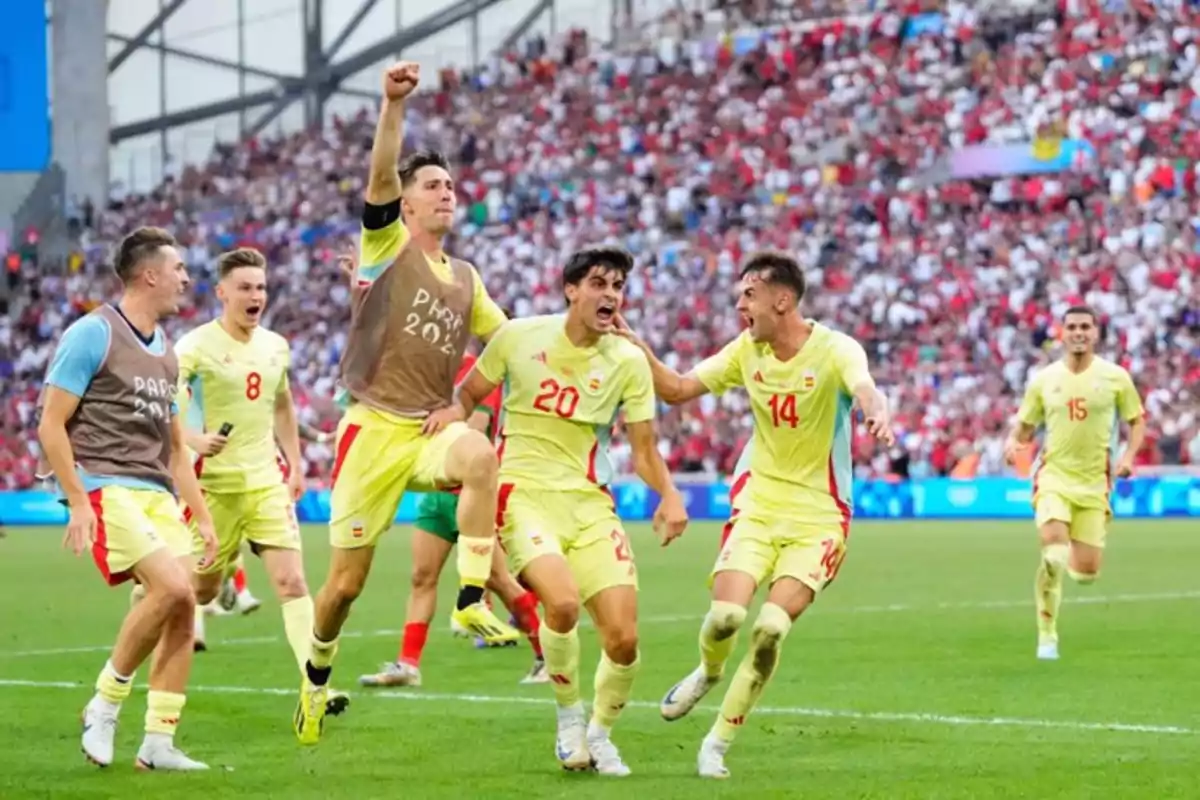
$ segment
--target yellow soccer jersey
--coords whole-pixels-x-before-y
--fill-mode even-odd
[[[554,490],[590,488],[608,484],[614,475],[607,451],[612,426],[622,406],[626,423],[645,422],[654,418],[655,406],[652,375],[644,354],[634,345],[615,335],[602,337],[595,347],[578,348],[567,339],[563,314],[512,320],[486,346],[475,367],[486,380],[506,386],[500,426],[501,482]]]
[[[749,480],[737,503],[744,513],[768,518],[785,517],[807,525],[837,525],[847,531],[852,510],[852,408],[854,387],[871,381],[865,351],[854,339],[814,322],[811,336],[798,353],[785,363],[776,358],[768,345],[755,342],[747,331],[697,366],[693,372],[710,392],[719,395],[733,387],[744,386],[749,394],[754,421],[754,435],[743,456],[749,468]]]
[[[363,227],[361,232],[360,255],[357,277],[360,286],[372,283],[391,266],[402,249],[409,241],[410,236],[408,228],[398,219],[385,227],[373,230]],[[474,282],[474,294],[470,326],[472,335],[484,339],[495,332],[506,320],[504,313],[489,295],[477,272],[472,268],[472,275]],[[453,282],[453,273],[449,262],[426,257],[431,269],[438,278],[448,283]]]
[[[1143,414],[1142,403],[1129,373],[1118,364],[1096,357],[1085,371],[1075,374],[1061,361],[1056,362],[1038,372],[1028,384],[1018,415],[1019,422],[1035,427],[1045,426],[1045,436],[1035,467],[1035,491],[1054,491],[1073,497],[1081,494],[1108,497],[1112,462],[1116,460],[1120,433],[1119,421],[1133,422]]]
[[[290,355],[287,341],[281,336],[260,327],[255,330],[249,342],[237,341],[214,320],[194,329],[182,337],[175,346],[180,368],[180,403],[188,429],[216,432],[227,422],[233,426],[226,448],[217,456],[197,460],[197,472],[204,490],[216,493],[238,493],[267,487],[281,482],[274,431],[275,400],[278,393],[289,389],[288,374]]]

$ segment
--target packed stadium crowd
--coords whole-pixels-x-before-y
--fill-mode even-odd
[[[476,264],[494,297],[516,317],[561,309],[560,269],[569,253],[587,243],[618,241],[637,257],[624,314],[671,367],[688,367],[737,334],[741,323],[732,303],[737,264],[755,249],[773,247],[796,253],[809,267],[808,313],[860,339],[892,404],[899,442],[887,452],[863,436],[855,440],[860,476],[974,475],[1003,473],[1003,438],[1030,370],[1051,359],[1061,312],[1075,302],[1095,306],[1106,328],[1101,351],[1131,369],[1145,398],[1151,429],[1140,464],[1200,464],[1200,14],[1184,2],[1063,0],[1047,9],[999,18],[954,2],[944,6],[939,25],[918,25],[924,4],[868,2],[724,3],[721,11],[663,21],[677,35],[615,52],[576,30],[551,43],[539,37],[471,72],[443,71],[410,107],[407,147],[434,146],[451,155],[458,183],[460,220],[447,250]],[[324,128],[218,147],[206,163],[187,167],[148,195],[115,195],[102,210],[82,212],[79,254],[67,266],[26,263],[16,268],[0,335],[3,405],[0,477],[9,488],[32,486],[35,456],[31,422],[41,377],[61,329],[116,290],[105,262],[112,243],[137,224],[164,225],[180,237],[194,282],[194,304],[171,326],[174,336],[215,314],[212,267],[219,252],[241,245],[259,248],[271,263],[271,303],[265,323],[291,341],[295,389],[302,422],[332,430],[338,365],[347,330],[349,291],[335,257],[355,247],[375,112],[366,109]],[[750,433],[746,399],[733,393],[668,412],[660,421],[661,449],[676,472],[728,472]],[[1080,139],[1088,144],[1064,171],[982,176],[963,173],[955,152],[974,145],[1030,144],[1051,156]],[[305,451],[310,478],[327,477],[333,446],[313,443]],[[618,436],[615,463],[629,459]]]

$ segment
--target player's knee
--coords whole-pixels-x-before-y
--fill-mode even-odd
[[[414,592],[435,592],[437,588],[439,579],[439,571],[424,565],[414,565],[411,578],[411,587]]]
[[[483,434],[473,431],[464,435],[461,441],[464,452],[462,481],[468,484],[494,484],[497,479],[499,468],[499,459],[494,447]]]
[[[547,623],[554,631],[566,632],[574,628],[578,623],[580,608],[578,601],[569,597],[543,599],[544,616]]]
[[[769,676],[777,663],[782,644],[791,627],[791,618],[783,608],[772,603],[765,603],[761,609],[751,632],[751,648],[754,655],[754,668],[764,678]]]
[[[219,585],[214,585],[208,582],[203,582],[196,586],[194,590],[194,595],[196,604],[201,605],[206,605],[214,600],[219,593]]]
[[[711,627],[712,638],[716,641],[722,641],[730,638],[736,634],[744,624],[748,612],[746,608],[737,604],[723,601],[713,601],[709,613],[709,623]]]
[[[160,600],[169,610],[170,614],[189,615],[193,612],[197,602],[197,597],[191,582],[181,577],[164,581],[157,587]]]
[[[275,586],[277,594],[284,601],[304,597],[309,594],[309,589],[303,574],[294,572],[283,575],[275,579]]]
[[[337,603],[343,605],[352,603],[357,600],[363,590],[365,575],[356,571],[346,571],[330,577],[328,582],[334,598]]]
[[[603,647],[610,660],[618,664],[628,665],[633,663],[637,658],[639,641],[636,627],[631,624],[622,626],[604,632]]]

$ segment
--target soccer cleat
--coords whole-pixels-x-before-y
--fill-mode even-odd
[[[719,682],[721,678],[709,678],[702,667],[699,667],[672,687],[664,697],[660,705],[660,711],[663,718],[668,721],[675,721],[687,715],[714,686]]]
[[[301,695],[294,716],[294,729],[301,744],[314,745],[319,742],[323,729],[324,720],[327,710],[329,690],[327,686],[315,686],[306,677],[302,683]]]
[[[148,735],[139,749],[135,765],[138,770],[193,771],[209,770],[208,765],[190,758],[177,748],[169,736]]]
[[[238,594],[236,590],[234,578],[228,577],[223,583],[216,601],[220,608],[227,612],[232,612],[235,608],[237,604]]]
[[[520,632],[500,621],[482,601],[461,609],[456,609],[452,615],[452,621],[473,635],[483,639],[487,646],[503,646],[509,642],[514,643],[519,642],[521,636]]]
[[[716,779],[725,779],[730,777],[730,772],[726,767],[724,761],[729,744],[717,738],[710,733],[703,740],[697,758],[697,769],[700,777]]]
[[[1057,640],[1043,640],[1038,642],[1037,653],[1037,660],[1043,660],[1053,661],[1059,659],[1058,645]]]
[[[520,680],[520,684],[526,685],[541,684],[545,684],[550,682],[549,673],[543,658],[535,658],[532,666],[528,673]]]
[[[597,772],[602,775],[617,777],[624,777],[631,774],[631,770],[623,761],[617,748],[612,742],[608,731],[595,724],[589,724],[587,731],[587,745],[592,759],[592,763]]]
[[[350,695],[345,692],[330,688],[327,693],[326,706],[326,716],[337,716],[343,713],[350,705]]]
[[[82,726],[81,749],[90,762],[101,767],[107,767],[112,763],[114,755],[114,743],[119,707],[106,701],[99,697],[94,697],[85,707],[82,713]]]
[[[411,664],[399,662],[389,662],[382,664],[379,672],[360,676],[359,681],[360,685],[366,687],[421,687],[421,674],[419,668]]]
[[[581,771],[591,769],[592,761],[587,742],[587,728],[584,718],[584,711],[581,703],[577,703],[571,707],[557,707],[557,723],[556,756],[563,769],[570,771]]]
[[[237,594],[235,605],[237,612],[243,615],[247,615],[259,609],[262,605],[261,601],[252,595],[248,589]]]

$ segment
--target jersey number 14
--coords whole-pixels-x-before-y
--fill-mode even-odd
[[[796,396],[792,394],[783,395],[773,394],[770,398],[769,403],[772,413],[773,426],[777,428],[786,425],[792,428],[796,428],[798,424],[798,418],[796,408]]]

